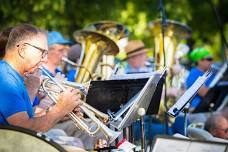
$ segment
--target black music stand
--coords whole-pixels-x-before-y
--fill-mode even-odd
[[[91,81],[90,88],[89,86],[88,94],[86,98],[86,102],[95,108],[105,113],[107,113],[108,109],[115,113],[119,110],[121,106],[125,104],[142,89],[148,80],[148,78],[152,75],[153,75],[160,78],[161,74],[157,72],[152,72],[154,73],[146,74],[141,74],[141,79],[138,73],[136,77],[137,78],[131,77],[128,80],[128,77],[122,79],[114,80],[95,81]],[[163,75],[160,79],[158,83],[154,93],[150,101],[154,105],[150,104],[147,111],[147,114],[151,115],[152,114],[157,114],[159,108],[162,89],[162,87],[164,83],[164,79],[165,75]],[[134,74],[130,74],[128,75],[132,75]]]
[[[126,127],[130,126],[133,122],[134,123],[139,117],[141,121],[142,145],[142,152],[145,148],[144,125],[144,116],[146,113],[151,114],[157,114],[159,109],[161,94],[166,74],[166,70],[164,70],[162,74],[158,73],[151,73],[149,78],[141,78],[137,76],[141,75],[137,74],[132,77],[129,75],[124,79],[122,77],[118,77],[122,79],[115,80],[97,81],[93,81],[88,92],[87,99],[87,103],[91,105],[101,111],[106,112],[108,108],[113,111],[117,111],[116,114],[123,109],[118,110],[121,104],[127,105],[127,104],[132,103],[131,105],[124,114],[124,117],[121,116],[122,120],[114,122],[109,123],[117,129],[121,130]],[[141,74],[142,76],[149,75],[147,74]]]
[[[193,113],[208,112],[215,111],[225,102],[227,102],[227,98],[228,88],[228,81],[221,81],[223,82],[219,82],[215,87],[211,88],[203,99],[199,106],[193,111]],[[225,106],[227,106],[226,104]]]
[[[162,85],[158,87],[159,81],[161,85],[162,82],[161,82],[164,75],[165,74],[159,75],[161,74],[155,74],[150,77],[142,89],[132,98],[130,99],[132,100],[127,102],[133,103],[131,105],[127,110],[124,115],[121,116],[122,119],[121,120],[116,127],[118,130],[122,130],[124,128],[129,126],[134,122],[141,116],[143,116],[145,115],[147,110],[149,107],[149,105],[153,105],[150,103],[158,100],[159,102],[161,98],[157,98],[157,100],[153,100],[153,98],[156,92],[156,90],[161,91],[162,89]],[[125,106],[124,106],[113,116],[119,117],[117,114],[121,112]],[[158,110],[158,107],[157,109],[155,109],[151,112],[154,112]],[[139,111],[142,110],[141,112]],[[116,118],[115,120],[117,120]]]
[[[214,111],[218,110],[222,105],[227,106],[224,102],[228,102],[226,98],[228,97],[227,93],[228,91],[228,70],[227,66],[228,62],[225,62],[223,66],[220,69],[211,83],[209,87],[210,87],[209,91],[208,92],[202,100],[202,101],[198,107],[192,112],[194,113],[207,112]]]
[[[190,105],[190,103],[197,93],[200,88],[201,88],[208,78],[212,75],[212,71],[208,70],[210,71],[205,72],[204,75],[203,75],[199,77],[198,78],[189,89],[185,91],[185,92],[171,108],[167,112],[170,116],[175,117],[179,115],[179,113],[183,111],[184,113],[184,134],[187,135],[187,117],[188,109]]]

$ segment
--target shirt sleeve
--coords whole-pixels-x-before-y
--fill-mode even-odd
[[[3,89],[1,89],[0,94],[1,98],[0,99],[0,106],[1,112],[4,118],[6,119],[11,116],[19,112],[27,111],[26,110],[26,103],[23,98],[23,94],[21,89],[20,91],[20,88],[14,85],[11,85],[7,86]]]

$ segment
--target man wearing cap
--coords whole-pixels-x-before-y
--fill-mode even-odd
[[[146,65],[147,59],[147,53],[148,49],[146,49],[144,43],[142,41],[138,40],[133,40],[129,41],[125,48],[125,51],[127,55],[127,64],[125,68],[125,72],[126,74],[137,73],[143,73],[152,72],[152,68],[148,68]]]
[[[47,61],[44,65],[45,70],[52,76],[54,77],[56,74],[56,73],[61,72],[61,70],[57,68],[61,62],[62,58],[67,55],[67,50],[66,45],[72,44],[71,43],[70,41],[65,39],[60,33],[55,31],[50,31],[52,32],[48,32],[48,52]],[[33,101],[33,106],[37,106],[38,105],[42,107],[43,106],[38,104],[40,104],[38,97],[36,97],[34,103]],[[48,106],[48,103],[43,102],[42,103],[42,104]],[[51,103],[51,102],[49,103],[50,105]]]
[[[70,41],[65,39],[59,32],[53,31],[48,33],[48,46],[49,50],[47,63],[45,64],[45,68],[49,71],[52,76],[54,76],[57,72],[61,72],[60,71],[57,67],[58,67],[62,60],[62,58],[67,56],[67,45],[70,45],[71,43]]]
[[[203,48],[196,48],[191,52],[190,57],[192,61],[196,66],[197,67],[192,68],[188,76],[186,81],[186,85],[187,89],[191,87],[193,83],[197,80],[198,77],[203,75],[206,71],[210,69],[212,64],[213,59],[210,53],[207,49]],[[214,76],[213,74],[206,82],[205,85],[200,88],[197,95],[194,98],[191,103],[191,109],[195,109],[199,104],[204,96],[206,95],[208,91],[208,87],[212,80],[213,80]]]

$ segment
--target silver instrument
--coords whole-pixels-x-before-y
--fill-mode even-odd
[[[107,127],[102,121],[97,118],[98,117],[104,120],[108,120],[109,118],[109,116],[101,112],[84,102],[80,105],[80,109],[96,124],[96,128],[94,129],[89,127],[82,119],[83,118],[79,118],[75,113],[71,112],[68,114],[69,116],[73,121],[76,126],[80,129],[84,131],[90,135],[90,136],[94,136],[99,130],[104,133],[105,136],[109,142],[110,143],[112,143],[120,134],[120,132],[116,132]],[[57,98],[59,94],[60,93],[66,90],[64,86],[72,86],[73,83],[65,82],[62,84],[56,80],[56,79],[49,75],[49,74],[42,66],[40,69],[48,78],[44,80],[41,86],[44,93],[46,93],[53,102],[57,103]],[[83,94],[86,95],[85,89],[82,85],[78,84],[74,84],[74,87],[82,91]],[[54,89],[50,87],[54,87],[56,89]]]

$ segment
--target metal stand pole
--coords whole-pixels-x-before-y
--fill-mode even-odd
[[[130,138],[131,138],[130,142],[134,144],[135,140],[134,135],[134,122],[130,127]]]
[[[145,139],[144,126],[144,116],[140,116],[140,120],[141,132],[141,152],[145,152]]]
[[[144,108],[139,108],[138,111],[139,117],[140,115],[140,120],[141,134],[141,152],[145,152],[145,140],[144,125],[144,117],[145,113],[146,113]]]
[[[188,103],[183,110],[184,114],[184,134],[187,138],[187,114],[189,110],[190,103]]]

